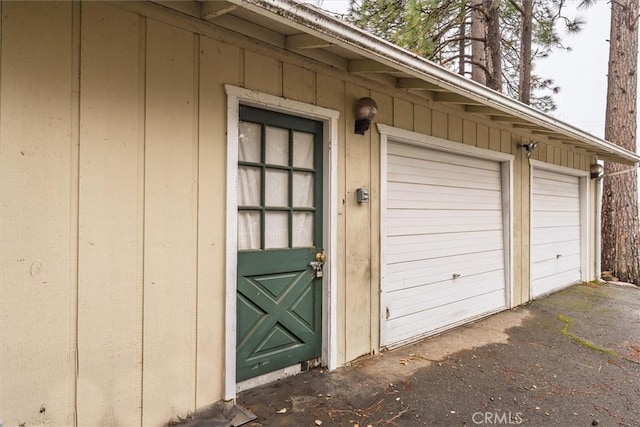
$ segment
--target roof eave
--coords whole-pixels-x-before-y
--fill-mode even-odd
[[[421,57],[380,38],[331,16],[310,5],[292,0],[229,0],[234,4],[279,22],[293,26],[301,31],[315,36],[384,64],[428,82],[436,84],[450,91],[480,102],[484,105],[499,109],[516,117],[522,118],[532,123],[569,136],[579,140],[607,154],[607,160],[636,165],[640,164],[640,156],[612,143],[589,134],[573,126],[553,118],[522,103],[507,97],[478,83],[451,72]]]

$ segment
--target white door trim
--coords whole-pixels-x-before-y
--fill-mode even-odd
[[[380,342],[386,342],[384,323],[386,318],[386,309],[387,303],[384,289],[386,257],[385,249],[386,245],[386,207],[387,187],[386,183],[387,173],[387,155],[389,139],[395,141],[447,152],[500,162],[501,166],[503,221],[505,257],[505,305],[509,308],[514,307],[513,294],[513,207],[513,169],[514,155],[476,147],[378,123],[377,125],[380,136],[380,216],[381,220],[380,229],[380,308]]]
[[[530,219],[529,224],[530,226],[529,235],[532,236],[533,230],[533,168],[579,177],[580,216],[581,281],[590,281],[590,268],[591,250],[590,239],[593,234],[589,227],[591,218],[590,211],[589,172],[587,171],[556,165],[533,159],[529,159],[530,169],[530,179],[529,186],[530,190],[529,211]],[[530,251],[529,262],[530,262],[529,295],[529,300],[533,299],[532,287],[533,263]]]
[[[237,279],[237,166],[239,106],[246,105],[307,118],[323,122],[323,187],[325,191],[323,197],[323,243],[327,257],[324,269],[323,288],[323,319],[322,362],[330,370],[337,368],[337,255],[337,210],[338,190],[337,177],[338,111],[262,93],[230,85],[224,85],[227,96],[227,137],[226,230],[226,270],[225,274],[226,286],[225,317],[225,359],[224,400],[234,399],[236,395],[236,305]]]
[[[378,123],[377,125],[379,133],[383,136],[388,136],[397,141],[452,153],[465,155],[478,158],[492,160],[513,162],[515,156],[511,154],[485,149],[448,140],[386,125]]]

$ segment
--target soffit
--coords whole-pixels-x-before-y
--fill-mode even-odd
[[[596,156],[602,160],[634,165],[640,161],[639,156],[542,113],[476,83],[448,71],[407,51],[375,37],[334,17],[311,5],[288,0],[243,0],[215,1],[190,2],[156,2],[211,23],[262,41],[355,75],[363,75],[426,98],[433,102],[445,104],[469,114],[476,115],[507,128],[526,139],[543,142]]]

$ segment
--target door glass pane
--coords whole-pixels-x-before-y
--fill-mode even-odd
[[[288,166],[289,164],[289,130],[272,127],[266,127],[266,159],[265,163],[270,164]]]
[[[305,247],[314,246],[313,237],[313,212],[294,212],[293,217],[293,247]]]
[[[281,212],[267,211],[265,214],[265,249],[274,248],[287,248],[288,246],[289,235],[288,218],[288,212]]]
[[[253,211],[238,211],[238,250],[260,249],[260,213]]]
[[[238,206],[261,206],[261,199],[260,193],[261,187],[261,169],[259,168],[243,166],[238,166]]]
[[[293,141],[293,166],[296,167],[313,169],[314,165],[314,135],[300,132],[294,132]]]
[[[285,207],[289,206],[288,201],[288,192],[289,184],[288,180],[289,172],[284,170],[271,169],[267,169],[266,172],[265,206],[280,207]]]
[[[242,161],[260,163],[261,161],[261,126],[254,123],[240,122],[239,127],[238,161]]]
[[[314,207],[314,174],[306,172],[293,172],[293,207]]]

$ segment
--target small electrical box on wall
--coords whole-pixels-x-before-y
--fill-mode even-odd
[[[365,188],[357,188],[356,193],[357,203],[361,204],[362,203],[368,203],[369,201],[370,194],[369,193],[369,189]]]

